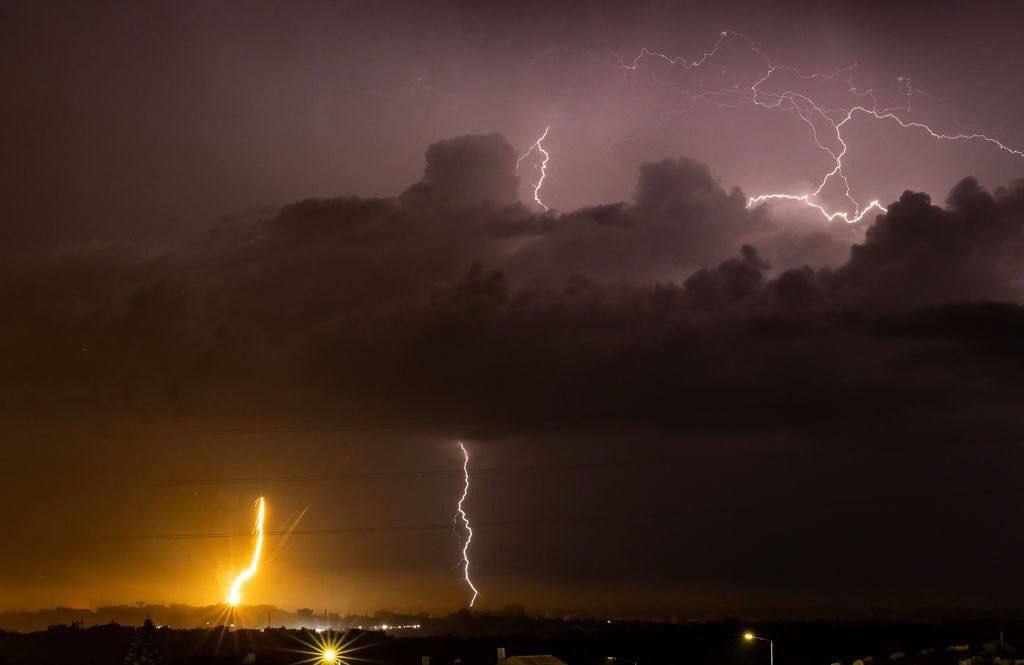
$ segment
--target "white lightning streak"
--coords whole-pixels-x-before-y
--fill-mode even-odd
[[[551,154],[544,148],[542,143],[547,136],[550,130],[550,125],[545,128],[541,136],[536,140],[526,152],[519,157],[516,163],[516,169],[517,171],[522,160],[532,153],[535,149],[543,155],[543,159],[540,168],[540,175],[538,179],[534,184],[533,198],[536,203],[543,208],[545,212],[550,208],[540,199],[540,192],[547,174],[547,168]]]
[[[653,81],[689,99],[687,104],[680,112],[688,111],[701,101],[720,109],[748,105],[794,112],[808,127],[815,146],[829,155],[832,165],[825,173],[812,193],[771,192],[748,197],[747,208],[766,201],[779,200],[799,202],[817,211],[829,221],[840,219],[849,223],[858,222],[872,210],[887,211],[876,199],[863,206],[853,197],[843,161],[848,149],[842,128],[858,114],[877,120],[891,120],[902,128],[920,130],[936,140],[953,141],[976,141],[989,144],[1015,157],[1024,158],[1024,151],[1009,146],[980,132],[948,134],[934,130],[928,124],[903,118],[897,112],[911,113],[911,97],[915,94],[931,97],[928,93],[913,88],[909,77],[898,77],[900,95],[907,98],[904,106],[879,108],[873,89],[859,90],[853,82],[855,64],[831,73],[804,73],[794,67],[776,64],[747,37],[737,32],[727,30],[722,32],[713,47],[694,60],[671,56],[644,48],[637,57],[628,62],[617,56],[617,63],[607,63],[626,72],[637,72],[646,57],[658,59],[670,65],[680,65],[686,71],[701,67],[717,54],[721,46],[729,39],[737,39],[746,44],[750,51],[764,60],[766,68],[758,80],[746,89],[737,84],[717,89],[692,92],[660,79],[652,72]],[[845,73],[849,94],[855,99],[870,99],[870,106],[857,104],[842,108],[825,108],[808,96],[795,91],[769,92],[762,89],[776,72],[788,72],[804,80],[821,79],[833,80]],[[843,211],[830,210],[816,200],[834,177],[841,181],[844,196],[851,204],[853,210]],[[819,136],[814,120],[822,120],[828,124],[838,146],[838,150],[828,147]]]
[[[468,494],[470,484],[468,467],[469,461],[468,451],[461,441],[458,444],[462,452],[464,460],[463,468],[464,476],[464,485],[462,494],[458,502],[457,511],[462,520],[467,533],[467,539],[463,542],[462,553],[462,560],[464,571],[464,580],[473,593],[468,606],[472,607],[480,593],[473,583],[470,576],[470,562],[468,556],[468,550],[473,536],[473,532],[467,515],[464,510],[463,506]]]

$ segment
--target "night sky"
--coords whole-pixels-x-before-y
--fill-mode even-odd
[[[460,440],[470,453],[473,575],[484,611],[518,603],[538,612],[695,617],[747,613],[811,616],[1022,609],[1020,504],[1024,499],[1024,308],[1024,74],[1020,3],[849,2],[605,2],[0,3],[0,312],[0,500],[0,610],[147,602],[217,603],[252,551],[249,531],[256,497],[266,496],[268,529],[298,533],[268,538],[263,564],[246,588],[245,603],[351,611],[460,609],[468,603],[453,515],[462,489]],[[841,154],[842,169],[812,202],[852,218],[874,199],[882,206],[850,224],[793,200],[747,205],[752,195],[813,193]],[[546,176],[535,202],[545,131]]]

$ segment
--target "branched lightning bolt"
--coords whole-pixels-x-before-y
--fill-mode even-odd
[[[468,495],[470,484],[468,467],[469,461],[468,451],[464,445],[460,440],[459,444],[464,460],[463,468],[464,480],[464,485],[462,494],[457,505],[457,512],[462,521],[468,537],[462,542],[462,561],[464,572],[464,580],[473,593],[472,597],[469,602],[469,607],[473,606],[479,594],[478,590],[473,583],[470,576],[470,563],[468,555],[468,551],[473,536],[473,532],[467,515],[463,507],[465,501]]]
[[[535,150],[542,154],[543,158],[540,165],[540,174],[538,180],[534,183],[533,198],[536,203],[546,211],[550,208],[540,199],[540,193],[547,175],[547,167],[549,162],[550,156],[549,152],[543,147],[543,142],[546,138],[550,130],[550,124],[535,142],[531,145],[529,149],[519,157],[516,163],[516,170],[518,170],[520,163]]]
[[[935,98],[926,92],[914,89],[908,77],[898,77],[899,93],[907,100],[903,106],[880,108],[873,89],[859,90],[853,81],[857,63],[831,73],[804,73],[794,67],[774,63],[751,39],[737,32],[728,30],[721,32],[713,47],[694,60],[671,56],[645,48],[630,62],[616,55],[616,62],[606,63],[627,73],[639,71],[645,59],[651,58],[688,71],[700,68],[715,56],[726,41],[734,39],[745,44],[751,52],[766,63],[764,71],[752,85],[745,87],[738,84],[710,90],[690,91],[658,78],[653,69],[651,73],[654,82],[684,97],[688,102],[676,113],[689,111],[700,101],[721,109],[748,105],[793,112],[807,125],[815,145],[829,156],[831,165],[818,182],[816,189],[807,193],[770,192],[748,197],[747,208],[773,199],[799,202],[817,211],[829,221],[840,219],[849,223],[858,222],[872,210],[887,211],[876,199],[863,206],[853,197],[843,160],[849,149],[842,129],[858,115],[881,121],[891,121],[906,129],[920,130],[936,140],[953,141],[976,141],[988,144],[1015,157],[1024,158],[1024,152],[979,132],[947,134],[933,129],[925,123],[908,120],[898,114],[911,112],[911,97],[916,94]],[[828,109],[807,95],[793,90],[772,91],[766,90],[776,72],[787,72],[803,80],[822,79],[832,80],[845,76],[848,94],[857,102],[845,107]],[[833,179],[839,180],[852,210],[830,210],[817,199]],[[824,142],[815,123],[823,120],[834,139],[836,147],[831,147]]]

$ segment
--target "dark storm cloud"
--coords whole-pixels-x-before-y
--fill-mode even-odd
[[[853,418],[865,405],[900,411],[976,397],[994,361],[989,349],[1017,326],[1024,188],[1019,183],[990,195],[968,177],[954,188],[944,209],[909,191],[881,217],[839,267],[774,267],[757,244],[791,256],[809,235],[767,217],[763,209],[747,210],[742,192],[725,192],[704,165],[681,158],[641,166],[634,203],[588,208],[562,215],[534,215],[515,200],[515,153],[499,135],[459,137],[430,147],[423,180],[396,199],[341,198],[298,202],[260,221],[231,220],[193,245],[154,260],[112,250],[81,250],[19,258],[5,266],[2,302],[13,323],[4,329],[4,389],[9,407],[44,407],[53,400],[152,414],[198,413],[272,399],[285,416],[297,403],[333,405],[336,414],[483,424],[535,420],[617,419],[702,427],[809,426],[829,418]],[[991,387],[1002,401],[1018,393],[1014,375],[1002,374]],[[943,361],[957,357],[956,371]]]
[[[531,517],[549,509],[616,517],[672,509],[678,520],[655,530],[608,525],[606,539],[559,585],[543,585],[543,575],[559,574],[543,556],[531,558],[523,540],[503,539],[508,580],[488,579],[495,596],[533,605],[677,610],[678,596],[667,599],[654,589],[696,589],[700,608],[746,606],[735,598],[761,586],[763,578],[813,604],[868,604],[901,588],[912,604],[930,604],[914,592],[964,555],[983,564],[950,593],[958,599],[987,584],[987,570],[1007,570],[1000,554],[944,549],[936,560],[937,533],[956,543],[1000,534],[999,524],[947,526],[948,512],[922,515],[913,499],[886,501],[887,518],[859,515],[856,501],[877,492],[932,494],[935,481],[949,486],[949,468],[977,470],[951,486],[984,491],[1017,469],[1024,311],[1018,305],[1024,208],[1024,184],[983,191],[972,178],[955,185],[944,207],[909,192],[862,229],[773,218],[768,209],[747,209],[741,191],[725,191],[705,166],[682,157],[642,165],[633,201],[539,215],[513,199],[516,154],[500,136],[461,136],[428,149],[424,179],[393,198],[309,199],[228,219],[175,251],[155,254],[131,245],[8,252],[0,265],[0,424],[11,439],[28,442],[18,447],[8,480],[15,492],[32,492],[35,477],[65,478],[46,500],[11,514],[4,528],[21,536],[8,555],[19,560],[6,585],[32,604],[41,602],[33,580],[61,567],[63,551],[31,557],[33,539],[53,538],[50,511],[87,499],[114,516],[107,528],[138,534],[144,531],[221,529],[204,519],[210,502],[228,500],[221,490],[165,496],[176,507],[187,495],[196,512],[167,524],[158,507],[120,510],[126,478],[213,477],[318,472],[303,468],[305,450],[296,433],[211,442],[160,438],[160,430],[289,430],[329,423],[371,427],[355,463],[373,471],[407,464],[434,469],[438,441],[465,435],[493,466],[549,462],[564,454],[572,463],[611,456],[662,464],[572,479],[560,471],[550,493],[540,478],[535,490],[521,491],[522,479],[494,487],[509,515]],[[415,549],[368,544],[332,549],[320,564],[381,603],[431,607],[437,593],[393,585],[393,571],[421,570]],[[374,515],[373,523],[402,523],[412,506],[435,524],[450,509],[448,488],[396,487],[387,495],[396,514]],[[350,520],[348,506],[372,505],[367,487],[317,488],[317,518],[327,528]],[[885,566],[859,566],[869,547],[858,542],[901,539],[913,517],[917,544],[896,550]],[[531,535],[529,551],[563,553],[584,545],[580,534]],[[842,543],[843,551],[827,561],[806,555],[822,542]],[[605,590],[610,579],[653,590],[613,596]],[[989,514],[991,507],[975,496],[958,500],[957,509]],[[302,500],[308,487],[274,490],[277,503]],[[331,435],[314,458],[335,456],[345,447]],[[96,432],[142,431],[137,446]],[[152,584],[145,571],[109,575],[143,586]],[[79,492],[96,478],[109,479],[110,489]],[[86,555],[96,548],[84,535],[73,551]],[[644,566],[615,543],[628,539]],[[240,516],[252,487],[238,488]],[[423,446],[401,446],[400,429]],[[149,485],[137,492],[141,505],[151,500]],[[730,525],[741,519],[754,523],[741,533]],[[438,561],[448,555],[445,543],[434,543]],[[719,546],[693,549],[693,537]]]
[[[747,239],[778,233],[761,210],[749,211],[745,206],[745,196],[737,189],[727,193],[712,176],[707,166],[682,158],[642,164],[633,203],[586,208],[559,217],[547,230],[544,240],[507,259],[508,271],[551,281],[562,281],[577,273],[605,280],[624,279],[632,281],[679,280],[695,269],[731,254]]]
[[[425,199],[422,203],[445,204],[462,207],[490,203],[508,205],[517,202],[519,181],[515,173],[515,153],[504,137],[498,134],[492,134],[485,136],[469,135],[442,141],[431,146],[426,152],[426,165],[422,181],[409,189],[402,197],[410,205],[416,205],[419,199]]]
[[[928,195],[906,192],[868,232],[865,244],[854,248],[848,263],[835,272],[834,287],[843,298],[874,303],[910,306],[929,303],[986,299],[1017,300],[1020,285],[1022,209],[1024,205],[1024,188],[1019,181],[1008,189],[999,189],[994,197],[980,188],[975,178],[965,178],[949,193],[946,210],[932,205]]]
[[[335,1],[208,3],[1,3],[0,145],[0,443],[4,450],[0,607],[161,601],[216,602],[218,570],[244,562],[246,542],[128,540],[146,533],[244,531],[255,492],[267,491],[275,528],[307,506],[306,528],[448,523],[459,479],[154,486],[153,481],[461,468],[454,438],[466,435],[476,469],[525,465],[531,472],[482,475],[469,500],[473,519],[485,522],[583,515],[586,525],[482,530],[473,545],[485,609],[519,601],[533,608],[671,614],[746,613],[760,589],[761,606],[859,607],[910,605],[1019,604],[1024,585],[1015,573],[1024,543],[1007,493],[1024,467],[1020,344],[1021,184],[987,192],[963,179],[946,202],[903,190],[943,192],[969,172],[990,185],[1016,176],[1021,160],[986,143],[935,141],[925,133],[859,115],[843,126],[851,196],[891,203],[890,214],[855,225],[829,224],[791,204],[747,209],[744,193],[813,191],[831,162],[794,113],[757,107],[725,108],[675,92],[754,84],[765,63],[736,39],[699,69],[644,58],[632,72],[621,68],[645,48],[686,60],[701,58],[723,29],[743,33],[775,62],[822,74],[858,62],[853,84],[941,132],[980,131],[1018,149],[1024,96],[1020,80],[1019,3],[968,3],[936,11],[936,2],[720,2],[448,3]],[[295,537],[252,586],[268,602],[294,607],[461,606],[454,537],[403,532],[379,536]],[[857,102],[842,77],[796,80],[779,72],[763,90],[791,83],[830,107]],[[541,196],[555,210],[541,215],[531,199],[538,154],[515,163],[547,126],[551,163]],[[834,177],[824,196],[830,206],[852,207]],[[573,474],[559,465],[613,462]]]

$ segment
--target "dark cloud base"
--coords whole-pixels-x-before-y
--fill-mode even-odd
[[[125,507],[126,478],[220,471],[230,475],[304,468],[306,448],[294,433],[327,423],[392,429],[366,437],[358,461],[368,472],[397,467],[387,453],[408,431],[419,444],[395,454],[406,464],[432,469],[448,458],[435,442],[467,435],[486,466],[619,460],[635,466],[559,474],[557,487],[541,478],[495,479],[493,517],[531,518],[555,506],[557,515],[599,516],[610,524],[599,532],[558,529],[480,542],[491,597],[545,607],[645,608],[870,607],[882,599],[917,608],[968,602],[991,608],[986,588],[1003,607],[1017,602],[1020,584],[999,584],[1021,542],[1003,522],[1020,459],[1024,310],[1020,306],[1024,182],[988,194],[970,177],[955,185],[944,207],[908,191],[879,218],[856,228],[773,218],[767,208],[748,210],[742,192],[723,190],[704,165],[679,158],[641,166],[634,202],[537,215],[516,201],[515,153],[499,135],[455,138],[430,147],[424,179],[394,199],[313,199],[225,222],[194,242],[154,256],[135,247],[77,247],[8,255],[0,267],[0,406],[5,437],[18,442],[8,468],[37,470],[7,483],[41,499],[8,517],[14,558],[6,585],[35,600],[63,556],[93,556],[89,534],[49,558],[35,556],[30,534],[46,538],[53,514],[77,514],[83,501],[124,531],[155,530],[186,501],[176,494],[150,506],[152,488],[136,488],[141,512]],[[450,555],[447,536],[426,553],[347,540],[336,548],[302,550],[302,570],[334,570],[359,597],[402,606],[437,606],[436,590],[423,584],[394,588],[395,572],[421,571]],[[392,487],[387,497],[402,514],[374,518],[398,524],[414,509],[435,524],[450,506],[447,486],[425,500],[418,486]],[[342,523],[373,494],[343,484],[318,489],[317,514],[326,528]],[[194,440],[160,435],[198,424],[210,430],[263,430],[262,437]],[[187,531],[230,495],[217,491],[189,498],[196,506],[179,528]],[[151,588],[151,573],[93,560],[109,578]],[[307,496],[292,486],[275,494],[276,506]],[[245,487],[231,509],[246,516],[252,488]],[[68,478],[40,495],[35,477]],[[79,492],[89,479],[106,478],[109,488]],[[658,590],[634,596],[631,583]],[[452,603],[460,589],[444,577]],[[108,545],[118,562],[125,544]]]
[[[945,207],[934,206],[926,195],[908,192],[865,229],[800,226],[747,208],[741,191],[724,192],[704,165],[680,158],[641,166],[635,202],[540,216],[515,200],[515,154],[500,135],[459,137],[430,147],[424,179],[395,199],[344,198],[298,202],[261,221],[229,220],[201,240],[154,258],[126,248],[79,248],[10,257],[2,270],[0,300],[10,322],[2,331],[4,407],[9,417],[40,411],[116,410],[119,414],[173,417],[260,407],[288,417],[353,418],[490,426],[623,420],[686,428],[809,427],[859,420],[866,409],[899,419],[1011,406],[1020,395],[1019,354],[1015,345],[1024,317],[1018,305],[1024,212],[1024,184],[988,194],[970,177],[953,188]],[[844,263],[822,267],[843,243],[852,245]]]

